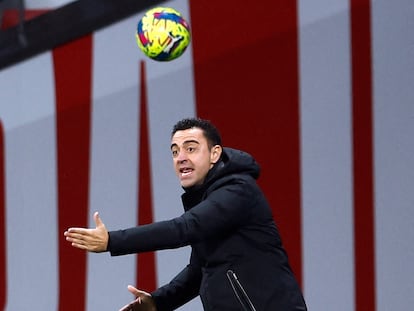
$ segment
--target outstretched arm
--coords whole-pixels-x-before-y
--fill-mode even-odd
[[[107,251],[108,241],[109,237],[108,232],[104,224],[100,218],[98,212],[95,212],[93,216],[97,228],[70,228],[64,232],[65,239],[74,247],[96,253],[103,252]]]
[[[135,300],[121,308],[119,311],[157,311],[156,306],[150,294],[144,291],[142,291],[130,285],[129,284],[128,289],[136,298]]]

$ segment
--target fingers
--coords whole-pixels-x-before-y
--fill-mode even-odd
[[[92,248],[91,250],[89,246],[88,248],[88,245],[78,243],[74,242],[72,242],[71,245],[72,246],[76,248],[88,251],[93,251]]]
[[[71,235],[70,233],[66,235],[66,240],[71,243],[72,246],[81,249],[97,253],[106,251],[107,247],[107,240],[105,240],[99,237],[95,236],[87,236],[79,235],[81,236]]]
[[[75,238],[79,238],[85,236],[87,236],[89,233],[89,229],[81,228],[69,228],[68,230],[64,232],[65,237],[66,236],[69,236]]]
[[[131,285],[128,285],[128,291],[133,294],[136,298],[135,300],[121,308],[119,311],[136,311],[140,310],[145,311],[156,311],[156,307],[154,302],[150,293],[140,290],[135,287]]]
[[[80,249],[89,251],[94,252],[103,252],[107,250],[108,241],[109,237],[108,232],[104,224],[100,218],[98,212],[95,212],[93,217],[97,228],[85,228],[73,227],[64,232],[64,237],[65,235],[67,241],[71,243],[72,246]]]
[[[64,236],[65,236],[67,241],[71,242],[75,242],[82,243],[82,241],[86,242],[89,240],[93,238],[93,234],[90,229],[75,228],[71,228],[64,232]]]
[[[88,248],[87,235],[80,233],[75,233],[78,232],[70,229],[64,233],[65,236],[67,241],[70,242],[72,246],[77,248],[85,250],[89,250]]]
[[[85,243],[83,242],[85,234],[84,235],[83,231],[79,231],[73,228],[71,228],[64,232],[64,236],[65,236],[67,241],[73,244],[71,245],[80,248],[79,246]]]
[[[118,310],[121,311],[128,311],[132,310],[129,305],[127,305],[125,306]]]
[[[140,299],[138,297],[137,299],[126,305],[119,310],[120,311],[132,311],[134,310],[134,306],[136,306],[141,303]]]

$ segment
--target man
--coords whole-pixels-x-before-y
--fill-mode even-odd
[[[94,252],[110,251],[112,256],[175,248],[190,245],[192,249],[189,264],[169,283],[148,294],[132,286],[128,287],[129,291],[137,298],[121,310],[142,310],[155,311],[174,310],[199,295],[205,311],[238,311],[242,310],[283,311],[306,310],[301,291],[292,272],[269,206],[262,192],[256,183],[261,169],[250,155],[242,151],[222,147],[220,134],[213,124],[205,120],[192,118],[179,121],[173,128],[171,139],[171,151],[175,171],[184,190],[182,197],[185,213],[173,219],[122,230],[108,232],[99,215],[95,212],[96,229],[72,228],[65,232],[66,239],[75,247]]]

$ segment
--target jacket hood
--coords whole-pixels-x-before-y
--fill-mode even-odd
[[[226,147],[224,147],[223,152],[221,158],[213,167],[209,172],[204,183],[206,185],[210,184],[221,177],[230,175],[235,174],[244,174],[249,175],[256,179],[260,176],[260,167],[252,156],[246,152]]]
[[[194,194],[198,192],[202,192],[218,179],[222,179],[224,177],[236,174],[244,174],[249,175],[256,179],[260,176],[260,166],[251,155],[246,152],[239,150],[226,147],[223,147],[223,152],[219,161],[212,167],[208,173],[204,182],[202,185],[194,186],[187,188],[182,187],[187,193],[190,192]]]
[[[187,188],[183,188],[185,192],[182,197],[184,205],[186,210],[199,202],[207,188],[208,188],[215,183],[218,185],[224,182],[236,174],[248,175],[256,179],[260,176],[260,167],[253,157],[246,152],[226,147],[223,147],[223,152],[220,159],[210,170],[207,175],[203,184],[194,186]]]

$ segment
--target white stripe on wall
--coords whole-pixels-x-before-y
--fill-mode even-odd
[[[414,304],[414,270],[412,266],[414,259],[414,222],[414,137],[414,38],[413,34],[414,24],[414,2],[410,0],[399,0],[391,2],[384,0],[377,0],[372,2],[372,22],[374,77],[373,81],[374,97],[374,110],[375,120],[374,124],[375,176],[376,236],[377,311],[410,310]]]
[[[51,54],[46,53],[0,72],[1,97],[0,114],[5,129],[6,189],[7,278],[7,310],[11,311],[27,309],[29,301],[31,310],[56,310],[59,289],[57,272],[58,266],[57,250],[58,240],[63,236],[57,230],[56,158],[54,88]]]
[[[161,63],[146,59],[146,68],[148,80],[148,103],[149,125],[151,134],[150,142],[152,165],[154,216],[155,220],[164,220],[179,216],[183,213],[181,198],[182,189],[174,172],[170,150],[170,136],[173,125],[182,118],[195,116],[196,112],[195,103],[195,93],[193,77],[193,68],[192,47],[190,46],[180,58],[168,63]],[[157,252],[158,278],[159,285],[163,285],[169,281],[189,263],[190,249],[187,247],[178,249]],[[189,1],[184,0],[180,1],[167,1],[161,5],[173,7],[183,15],[191,25],[189,5]],[[202,311],[201,300],[197,298],[177,310],[182,311]]]
[[[138,63],[133,45],[133,26],[128,33],[128,26],[132,24],[132,19],[127,19],[95,33],[93,39],[93,91],[90,191],[90,226],[95,227],[92,216],[95,211],[99,212],[108,230],[115,230],[135,226],[137,217],[136,190],[137,186],[138,98]],[[126,289],[128,284],[135,284],[136,255],[112,257],[107,253],[103,254],[94,254],[88,253],[87,300],[87,310],[117,310],[123,305],[132,300],[133,296]]]
[[[131,167],[137,167],[138,157],[139,106],[139,62],[144,59],[146,68],[148,93],[148,115],[150,138],[150,150],[152,169],[154,214],[155,220],[163,220],[178,216],[183,212],[180,197],[182,190],[174,173],[169,147],[172,125],[181,118],[195,115],[194,87],[191,48],[179,59],[166,63],[159,63],[144,57],[136,45],[134,36],[140,13],[115,25],[104,29],[94,34],[94,98],[92,132],[91,216],[94,210],[99,209],[107,226],[113,229],[124,228],[135,224],[130,222],[136,220],[136,209],[137,169],[130,170]],[[88,266],[88,310],[97,310],[101,307],[115,309],[134,298],[126,290],[126,284],[135,284],[135,256],[112,258],[106,256],[90,254]],[[159,286],[167,283],[189,263],[189,248],[157,252],[157,273]],[[173,6],[189,19],[189,10],[187,1],[176,1]],[[200,301],[196,299],[179,310],[202,310]],[[106,299],[101,293],[112,293]],[[107,284],[106,279],[111,279],[112,284]],[[169,2],[162,4],[168,6]]]
[[[300,90],[302,199],[303,235],[304,295],[310,310],[353,310],[354,292],[353,216],[352,175],[351,108],[350,87],[350,42],[348,1],[299,1]]]

